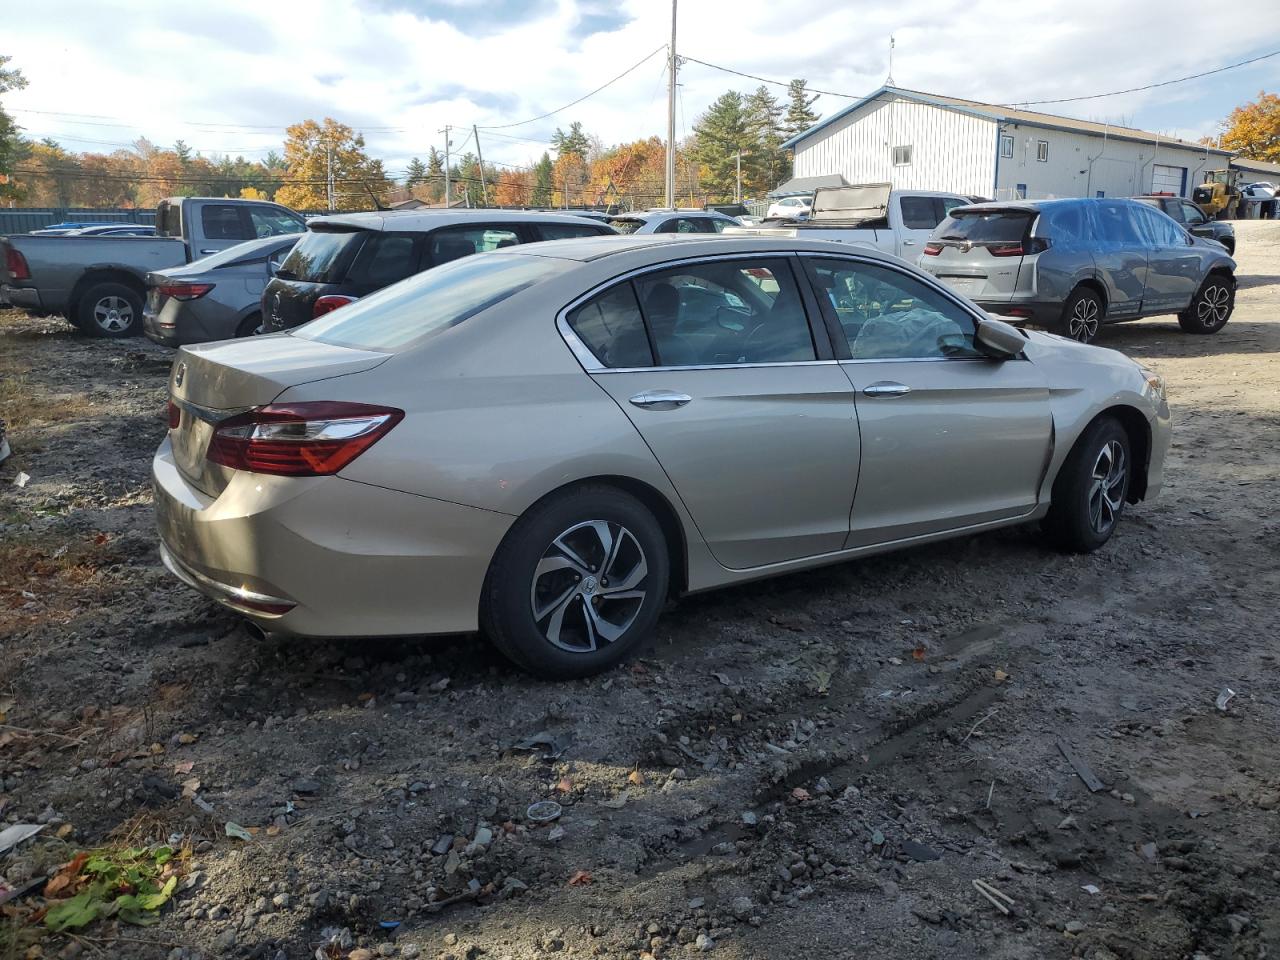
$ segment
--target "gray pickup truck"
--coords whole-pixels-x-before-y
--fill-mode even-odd
[[[9,305],[42,315],[61,314],[87,333],[104,337],[123,337],[141,333],[146,274],[195,260],[254,238],[304,232],[306,223],[301,215],[281,205],[253,200],[177,197],[161,201],[157,208],[156,237],[93,237],[14,235],[0,238],[0,306]]]

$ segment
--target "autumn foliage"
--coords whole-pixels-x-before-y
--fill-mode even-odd
[[[1220,143],[1222,149],[1229,150],[1249,159],[1272,162],[1280,162],[1280,95],[1260,91],[1258,100],[1236,107],[1222,124],[1223,130]]]

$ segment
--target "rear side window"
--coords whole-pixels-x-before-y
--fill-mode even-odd
[[[204,236],[211,240],[243,240],[250,239],[246,232],[241,216],[241,208],[233,205],[207,204],[201,207],[201,225]]]
[[[601,226],[588,223],[578,224],[542,223],[534,225],[542,240],[551,240],[590,237],[604,235],[608,235],[611,231]]]
[[[1048,206],[1042,210],[1035,228],[1036,236],[1043,237],[1059,243],[1082,241],[1089,240],[1088,224],[1083,205],[1075,203]]]
[[[955,240],[967,240],[975,243],[994,242],[1016,242],[1023,239],[1034,215],[1033,211],[1019,210],[973,211],[972,212],[956,211],[938,226],[937,234],[940,239]]]
[[[1136,208],[1132,208],[1125,204],[1110,202],[1102,202],[1095,207],[1095,217],[1098,239],[1106,242],[1136,245],[1145,243],[1132,214]]]
[[[368,237],[369,231],[348,231],[312,230],[304,235],[281,266],[281,271],[300,281],[324,283],[336,283],[341,281],[347,266]]]
[[[259,238],[300,233],[305,229],[305,223],[301,218],[284,210],[271,207],[252,206],[248,209],[255,236]]]
[[[900,201],[903,223],[907,229],[926,229],[931,230],[938,225],[941,219],[941,212],[938,198],[914,196],[901,196]]]
[[[371,235],[355,258],[350,273],[354,281],[379,287],[390,285],[417,272],[418,261],[414,236],[384,233]]]
[[[569,261],[542,257],[513,256],[489,258],[464,258],[421,273],[358,300],[302,326],[293,334],[304,338],[359,349],[394,351],[406,348],[461,323],[492,306],[572,265]]]
[[[516,245],[521,241],[514,230],[495,227],[475,226],[446,227],[429,234],[429,263],[434,266],[450,262],[472,254]]]
[[[631,218],[616,218],[608,221],[609,226],[613,227],[618,232],[624,234],[630,234],[634,233],[644,225],[644,221],[639,219]]]
[[[569,325],[596,358],[607,368],[649,367],[654,364],[651,349],[636,296],[631,283],[622,283],[571,311],[566,318]]]

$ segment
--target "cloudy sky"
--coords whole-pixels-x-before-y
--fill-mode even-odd
[[[577,119],[607,144],[666,132],[664,52],[671,28],[667,0],[218,0],[217,4],[159,0],[43,0],[25,4],[24,16],[4,18],[0,47],[27,76],[29,89],[5,96],[5,106],[33,137],[53,136],[71,150],[112,151],[143,135],[164,145],[180,138],[204,154],[224,152],[255,159],[280,146],[286,124],[330,115],[364,132],[372,153],[398,175],[410,157],[443,145],[442,126],[453,124],[455,149],[462,148],[476,123],[485,159],[519,165],[539,156],[554,129]],[[856,95],[870,93],[886,79],[889,35],[897,37],[893,76],[899,86],[1000,103],[1032,101],[1095,94],[1181,77],[1280,49],[1280,16],[1273,0],[1235,0],[1226,16],[1206,15],[1206,0],[900,0],[878,3],[818,0],[680,0],[678,51],[686,56],[768,78],[806,77],[812,87]],[[1215,76],[1152,91],[1039,109],[1131,125],[1189,139],[1213,132],[1232,107],[1280,84],[1279,57]],[[755,82],[689,62],[682,69],[677,132],[683,137],[709,102],[726,89],[750,90]],[[520,124],[586,94],[652,53],[651,58],[602,92],[548,119]],[[828,115],[851,101],[828,94],[815,107]]]

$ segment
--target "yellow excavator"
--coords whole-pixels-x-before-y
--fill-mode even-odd
[[[1217,170],[1204,172],[1204,182],[1192,190],[1192,200],[1208,218],[1216,220],[1234,218],[1237,212],[1241,195],[1233,180],[1232,172],[1228,170]]]

